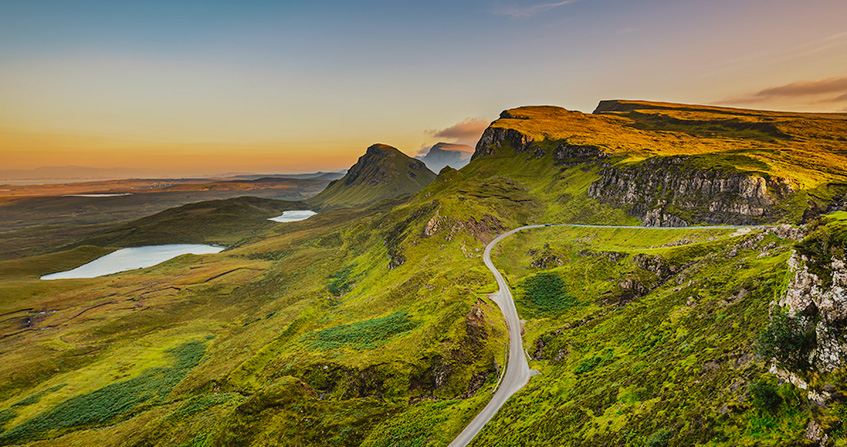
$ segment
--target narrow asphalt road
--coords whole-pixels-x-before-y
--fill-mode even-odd
[[[502,240],[518,232],[529,229],[548,227],[596,228],[611,229],[689,230],[708,229],[731,229],[754,228],[749,226],[700,226],[678,227],[655,227],[612,225],[570,224],[539,224],[519,227],[499,235],[486,246],[483,255],[483,261],[495,278],[498,285],[498,291],[490,295],[501,311],[508,327],[509,337],[509,350],[506,370],[491,400],[460,434],[450,443],[449,447],[466,447],[512,395],[526,385],[533,374],[529,367],[527,359],[522,343],[522,328],[512,294],[504,278],[494,265],[491,259],[491,251]]]

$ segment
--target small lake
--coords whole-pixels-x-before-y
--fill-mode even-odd
[[[318,213],[310,210],[288,210],[290,211],[285,211],[279,216],[268,219],[275,222],[292,222],[305,220],[314,215]]]
[[[218,253],[226,248],[224,247],[201,244],[170,244],[166,245],[143,246],[120,249],[74,269],[63,272],[48,274],[41,277],[42,280],[92,278],[130,270],[150,267],[185,254],[193,254],[197,255]]]
[[[130,193],[93,193],[89,194],[69,194],[64,197],[73,197],[94,198],[117,197],[133,195]]]

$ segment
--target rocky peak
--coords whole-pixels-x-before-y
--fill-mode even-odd
[[[310,201],[319,206],[359,206],[387,199],[415,193],[434,180],[436,176],[422,161],[410,157],[393,147],[385,144],[378,143],[370,146],[350,169],[344,177],[329,184],[326,189]]]
[[[398,149],[392,146],[385,144],[380,143],[376,143],[368,147],[366,151],[366,156],[380,157],[393,155],[396,153],[403,155]]]
[[[404,171],[411,176],[425,175],[425,171],[431,174],[423,162],[414,159],[404,154],[396,148],[385,144],[378,143],[367,148],[366,152],[349,170],[347,174],[342,180],[348,185],[363,183],[374,185],[380,184]]]

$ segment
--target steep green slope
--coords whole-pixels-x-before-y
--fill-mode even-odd
[[[388,199],[411,195],[430,183],[436,177],[422,161],[407,156],[395,148],[384,144],[374,144],[368,148],[365,154],[350,168],[345,176],[329,184],[326,189],[308,201],[318,207],[354,207],[375,204]]]

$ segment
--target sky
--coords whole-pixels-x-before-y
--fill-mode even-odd
[[[644,99],[800,111],[847,111],[847,3],[843,0],[638,0],[320,1],[142,1],[3,0],[0,4],[0,170],[58,166],[141,169],[163,175],[201,175],[243,172],[296,172],[347,168],[372,142],[388,143],[412,155],[440,140],[473,145],[485,126],[507,107],[547,103],[590,113],[601,99]]]

